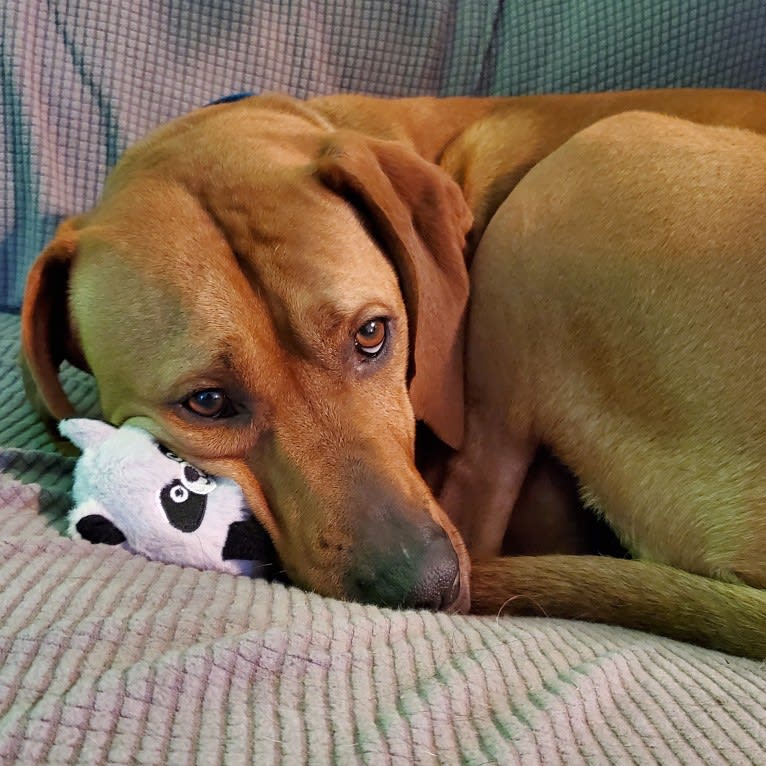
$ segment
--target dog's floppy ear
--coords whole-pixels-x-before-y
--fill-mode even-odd
[[[68,307],[68,289],[70,268],[77,251],[77,218],[69,218],[60,224],[53,239],[33,264],[27,279],[21,315],[21,348],[20,359],[26,392],[30,401],[44,420],[59,420],[74,415],[74,410],[62,387],[58,375],[59,365],[66,359],[82,369],[88,369],[71,331]]]
[[[408,313],[410,344],[410,396],[416,417],[426,422],[441,440],[456,448],[461,444],[463,432],[463,344],[464,322],[469,290],[468,274],[464,257],[465,236],[472,222],[471,214],[458,186],[442,169],[421,157],[403,143],[373,139],[351,131],[338,131],[323,149],[316,165],[321,181],[361,210],[373,235],[378,239],[396,267]]]

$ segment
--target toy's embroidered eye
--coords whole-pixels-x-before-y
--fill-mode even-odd
[[[185,408],[196,415],[207,418],[226,418],[231,417],[236,414],[236,410],[232,402],[223,389],[212,388],[200,390],[192,394],[181,403]]]
[[[185,487],[191,492],[201,495],[206,495],[213,491],[216,487],[216,483],[214,479],[193,466],[184,462],[183,464],[183,475],[180,480]]]
[[[198,481],[201,479],[204,481],[207,477],[202,474],[202,473],[192,466],[187,463],[184,467],[184,477],[187,482],[193,483]]]
[[[183,503],[189,498],[189,491],[182,484],[175,484],[170,488],[169,495],[170,499],[179,504]]]
[[[160,503],[170,524],[182,532],[190,533],[199,529],[205,514],[207,499],[205,495],[197,493],[182,485],[180,481],[176,480],[162,488],[160,495]]]
[[[200,495],[207,495],[217,487],[215,479],[198,468],[192,465],[165,446],[161,444],[157,444],[159,451],[165,456],[179,465],[181,473],[179,477],[180,484],[184,486],[189,492]],[[185,498],[178,500],[172,495],[172,491],[168,490],[167,496],[175,502],[184,502]],[[177,486],[177,482],[171,486]],[[173,474],[177,475],[175,469]]]
[[[378,356],[384,347],[387,339],[388,333],[387,321],[383,318],[375,318],[364,323],[356,332],[354,336],[354,342],[356,350],[361,354],[369,358],[374,358]]]
[[[172,460],[178,463],[183,463],[185,462],[182,458],[162,444],[158,444],[157,446],[161,453],[171,460]]]

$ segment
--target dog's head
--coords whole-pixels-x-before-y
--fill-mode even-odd
[[[142,426],[196,465],[238,481],[255,513],[271,535],[287,573],[296,583],[324,594],[392,605],[464,608],[467,604],[468,560],[459,537],[413,465],[415,418],[422,419],[447,443],[457,447],[462,435],[462,324],[469,290],[462,249],[471,218],[457,185],[444,173],[403,144],[336,130],[300,104],[286,99],[262,98],[205,109],[163,127],[126,153],[107,181],[100,203],[87,215],[65,222],[30,272],[22,315],[22,347],[31,397],[56,419],[73,414],[56,374],[63,358],[95,374],[105,417],[116,425],[129,421]]]

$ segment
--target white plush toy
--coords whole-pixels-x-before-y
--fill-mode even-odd
[[[269,536],[248,510],[240,486],[228,479],[208,476],[158,443],[143,429],[126,425],[119,428],[98,420],[76,418],[60,422],[60,432],[83,451],[74,470],[73,498],[76,506],[69,512],[69,533],[71,537],[119,546],[153,560],[269,579],[278,576],[277,558]]]

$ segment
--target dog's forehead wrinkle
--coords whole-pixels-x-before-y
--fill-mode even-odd
[[[201,208],[219,230],[233,252],[244,260],[254,248],[266,250],[289,238],[292,233],[305,227],[305,216],[317,215],[319,211],[311,212],[316,206],[317,191],[313,183],[300,172],[282,173],[273,174],[257,168],[250,174],[241,178],[213,179],[207,186],[192,190]],[[285,194],[291,198],[292,204],[288,206],[284,201]]]
[[[289,231],[304,224],[308,210],[325,191],[313,171],[316,141],[316,126],[308,130],[305,120],[277,128],[270,124],[266,116],[250,110],[245,120],[234,121],[229,113],[211,114],[206,120],[198,117],[177,120],[173,126],[158,129],[145,140],[127,150],[107,180],[102,202],[124,194],[128,186],[140,191],[147,186],[163,185],[181,190],[194,199],[235,251],[246,252],[248,241],[272,242],[280,240]],[[215,123],[216,141],[210,142],[211,123]],[[284,204],[287,196],[293,204]]]
[[[287,226],[283,236],[272,242],[251,242],[246,252],[234,252],[241,278],[242,305],[232,305],[231,314],[249,313],[248,300],[260,301],[268,316],[259,316],[257,324],[266,333],[273,327],[283,350],[303,356],[311,356],[319,347],[334,343],[339,326],[350,321],[367,307],[371,312],[383,315],[402,314],[401,300],[396,273],[387,258],[369,238],[351,212],[332,204],[325,211],[325,205],[334,199],[330,196],[317,198],[324,215],[316,226]]]

